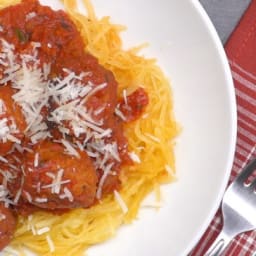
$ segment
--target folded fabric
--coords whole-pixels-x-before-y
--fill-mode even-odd
[[[227,42],[225,48],[230,65],[234,82],[237,102],[238,128],[236,152],[230,179],[230,183],[248,162],[251,158],[256,157],[256,0],[252,0],[248,8]],[[252,256],[256,255],[256,231],[251,231],[237,236],[231,243],[224,254],[226,256]],[[190,256],[203,256],[222,228],[222,223],[221,210],[219,209],[212,222],[195,248],[191,253]]]

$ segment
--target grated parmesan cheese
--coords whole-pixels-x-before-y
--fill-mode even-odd
[[[54,190],[53,190],[55,194],[59,194],[60,192],[61,184],[60,184],[64,171],[64,169],[60,169],[57,174],[56,177],[55,183],[56,183],[54,187]]]
[[[94,115],[96,116],[100,114],[105,110],[105,106],[101,107],[97,108],[99,109],[94,110]]]
[[[27,14],[26,17],[26,21],[27,21],[35,17],[36,15],[36,13],[35,12],[31,12]]]
[[[7,109],[6,110],[6,106],[3,100],[1,98],[0,101],[0,114],[4,114],[5,113]]]
[[[55,247],[53,242],[50,236],[51,235],[46,235],[46,240],[47,242],[51,253],[55,251]]]
[[[117,144],[118,143],[114,142],[111,145],[110,143],[105,145],[103,148],[104,151],[109,153],[113,158],[119,162],[121,161],[118,151]]]
[[[123,91],[123,95],[124,101],[126,106],[128,106],[127,96],[127,92],[125,88]]]
[[[121,120],[126,121],[126,117],[124,115],[117,106],[115,109],[115,113],[119,118],[120,116]]]
[[[126,204],[118,191],[114,190],[114,195],[115,199],[119,205],[125,215],[128,211],[128,208]]]
[[[35,225],[31,225],[30,227],[31,231],[34,236],[37,234],[36,229],[34,226]]]
[[[24,193],[29,203],[30,202],[31,204],[32,200],[32,197],[29,192],[25,191],[24,192]]]
[[[42,198],[36,197],[35,200],[35,202],[40,203],[44,203],[48,202],[48,199],[46,198]]]
[[[80,156],[78,152],[71,144],[71,143],[64,139],[62,139],[61,142],[64,146],[66,149],[66,150],[69,155],[73,155],[78,158],[80,158]]]
[[[0,161],[6,163],[8,163],[8,161],[5,157],[1,156],[0,157]]]
[[[71,202],[75,201],[74,200],[74,198],[70,190],[66,187],[64,187],[64,194],[60,195],[60,199],[65,199],[66,198]]]
[[[81,142],[77,141],[75,142],[81,152],[82,150],[83,152],[84,148]]]
[[[27,147],[23,147],[23,151],[26,151],[30,153],[33,153],[33,150]]]
[[[141,163],[141,161],[138,155],[134,152],[130,152],[129,155],[129,156],[133,162],[140,163]]]
[[[46,233],[50,231],[50,228],[48,227],[44,227],[42,228],[41,228],[36,231],[37,235],[41,235]]]
[[[55,174],[48,172],[46,172],[46,175],[51,178],[54,179],[55,179]]]
[[[96,86],[94,85],[94,87],[86,96],[81,102],[81,104],[84,104],[88,99],[99,91],[103,89],[107,86],[107,83],[103,83],[101,84]],[[90,81],[88,84],[88,85],[92,87],[93,85]]]
[[[51,193],[54,194],[59,194],[61,189],[61,186],[65,184],[70,183],[70,180],[63,180],[62,182],[62,178],[64,173],[64,169],[59,169],[56,176],[54,173],[50,173],[48,172],[45,174],[53,180],[51,184],[46,185],[42,186],[42,190],[43,189],[51,188]]]
[[[41,187],[43,189],[52,188],[52,193],[56,193],[54,192],[55,190],[55,186],[57,185],[61,185],[65,184],[70,183],[70,180],[66,180],[58,182],[58,184],[55,180],[56,178],[54,175],[54,180],[51,184],[45,185]]]
[[[0,168],[0,173],[3,177],[2,183],[1,185],[3,186],[2,189],[3,196],[8,196],[9,192],[7,188],[7,186],[8,182],[12,182],[14,178],[16,178],[16,176],[14,176],[11,172],[6,170],[1,170]],[[7,198],[3,198],[4,200]],[[1,192],[1,188],[0,190]]]
[[[8,140],[12,142],[20,144],[21,142],[20,140],[13,135],[14,134],[20,132],[17,129],[16,123],[15,123],[13,119],[2,118],[0,121],[0,138],[4,144]]]
[[[24,148],[19,144],[15,143],[14,145],[14,149],[16,149],[19,153],[23,153],[24,152]]]
[[[6,138],[10,141],[16,143],[21,144],[21,140],[20,140],[11,134],[9,134],[11,133],[7,134]]]
[[[13,201],[14,201],[14,204],[17,204],[20,198],[22,191],[22,190],[20,187],[17,192]]]
[[[113,168],[113,163],[110,163],[104,170],[104,172],[99,182],[99,183],[96,193],[96,198],[99,199],[101,198],[102,194],[102,192],[103,186],[107,177],[111,171],[112,166]]]
[[[17,156],[13,155],[12,154],[12,158],[18,163],[21,163],[21,161]]]
[[[21,186],[18,190],[13,201],[14,204],[17,204],[21,196],[23,184],[24,184],[24,176],[22,176],[21,181]]]
[[[39,161],[39,154],[38,151],[35,155],[34,162],[34,167],[38,167]]]
[[[9,192],[7,188],[5,187],[7,186],[1,185],[0,186],[0,201],[3,202],[4,202],[5,206],[6,206],[8,207],[11,202],[10,201],[8,198],[9,196]]]

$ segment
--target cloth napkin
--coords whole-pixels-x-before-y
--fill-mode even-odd
[[[254,157],[256,157],[256,0],[252,0],[248,8],[228,40],[225,46],[226,53],[230,64],[235,87],[237,103],[238,127],[237,141],[235,157],[230,179],[230,183],[240,173],[245,165]],[[226,256],[256,256],[256,231],[247,232],[236,237],[231,243],[224,254]],[[219,233],[222,227],[222,221],[221,210],[219,209],[210,225],[197,245],[191,253],[190,256],[203,256]]]
[[[223,44],[226,43],[227,40],[239,21],[244,12],[247,8],[251,1],[252,0],[199,0],[202,5],[205,9],[207,13],[215,27],[221,40]]]

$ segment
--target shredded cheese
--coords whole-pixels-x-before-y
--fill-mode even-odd
[[[34,162],[34,167],[38,167],[39,161],[39,154],[38,151],[35,155]]]
[[[32,197],[29,192],[25,191],[23,191],[29,203],[30,202],[31,204],[32,200]]]
[[[64,187],[64,193],[60,195],[60,198],[63,199],[67,198],[70,202],[73,202],[74,200],[73,194],[71,192],[67,187]]]
[[[104,170],[104,172],[99,182],[99,183],[96,194],[96,198],[99,199],[101,198],[102,194],[102,192],[103,186],[108,175],[110,174],[112,166],[113,166],[113,163],[110,163]]]
[[[46,235],[46,240],[47,242],[51,253],[55,251],[55,247],[53,242],[50,236],[51,235]]]
[[[132,161],[134,161],[136,163],[141,163],[141,161],[138,155],[134,152],[130,152],[129,155]]]
[[[70,180],[62,180],[62,178],[64,173],[64,169],[60,168],[57,173],[56,175],[53,173],[47,172],[46,175],[51,178],[52,178],[52,183],[47,185],[43,185],[42,188],[42,189],[46,189],[51,188],[51,193],[54,194],[59,194],[61,190],[61,186],[65,184],[70,183]]]
[[[26,21],[27,21],[35,17],[36,15],[36,13],[35,12],[31,12],[27,14],[26,17]]]
[[[127,92],[125,88],[123,91],[123,97],[126,107],[128,105],[127,94]]]
[[[14,204],[17,204],[20,198],[22,191],[22,190],[20,187],[17,192],[13,201],[14,201]]]
[[[0,157],[0,161],[6,163],[8,163],[8,161],[5,157],[1,156]]]
[[[66,152],[71,155],[73,155],[79,159],[80,157],[80,156],[77,150],[73,147],[71,143],[64,139],[61,140],[62,143],[65,147],[66,148]]]
[[[7,111],[6,106],[3,100],[1,98],[0,101],[0,113],[1,115],[7,112],[6,111],[6,109]]]
[[[126,121],[126,117],[124,115],[118,107],[116,107],[115,109],[115,113],[119,118],[120,116],[121,120]]]
[[[50,230],[50,228],[48,227],[44,227],[42,228],[41,228],[36,231],[37,235],[41,235],[49,232]]]
[[[36,203],[45,203],[49,201],[47,200],[49,199],[45,198],[36,197],[35,200]]]
[[[119,205],[125,215],[128,211],[128,208],[126,204],[118,191],[114,190],[114,193],[115,199]]]

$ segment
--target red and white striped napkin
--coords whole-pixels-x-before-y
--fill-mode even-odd
[[[225,48],[230,65],[235,86],[237,102],[238,118],[238,130],[236,152],[230,180],[230,183],[248,162],[251,158],[256,157],[256,0],[252,0],[252,1],[236,28],[227,42]],[[232,242],[224,254],[226,256],[256,256],[256,231],[252,231],[237,236]],[[207,230],[195,248],[191,253],[190,256],[203,256],[220,231],[222,226],[221,210],[219,209]]]

